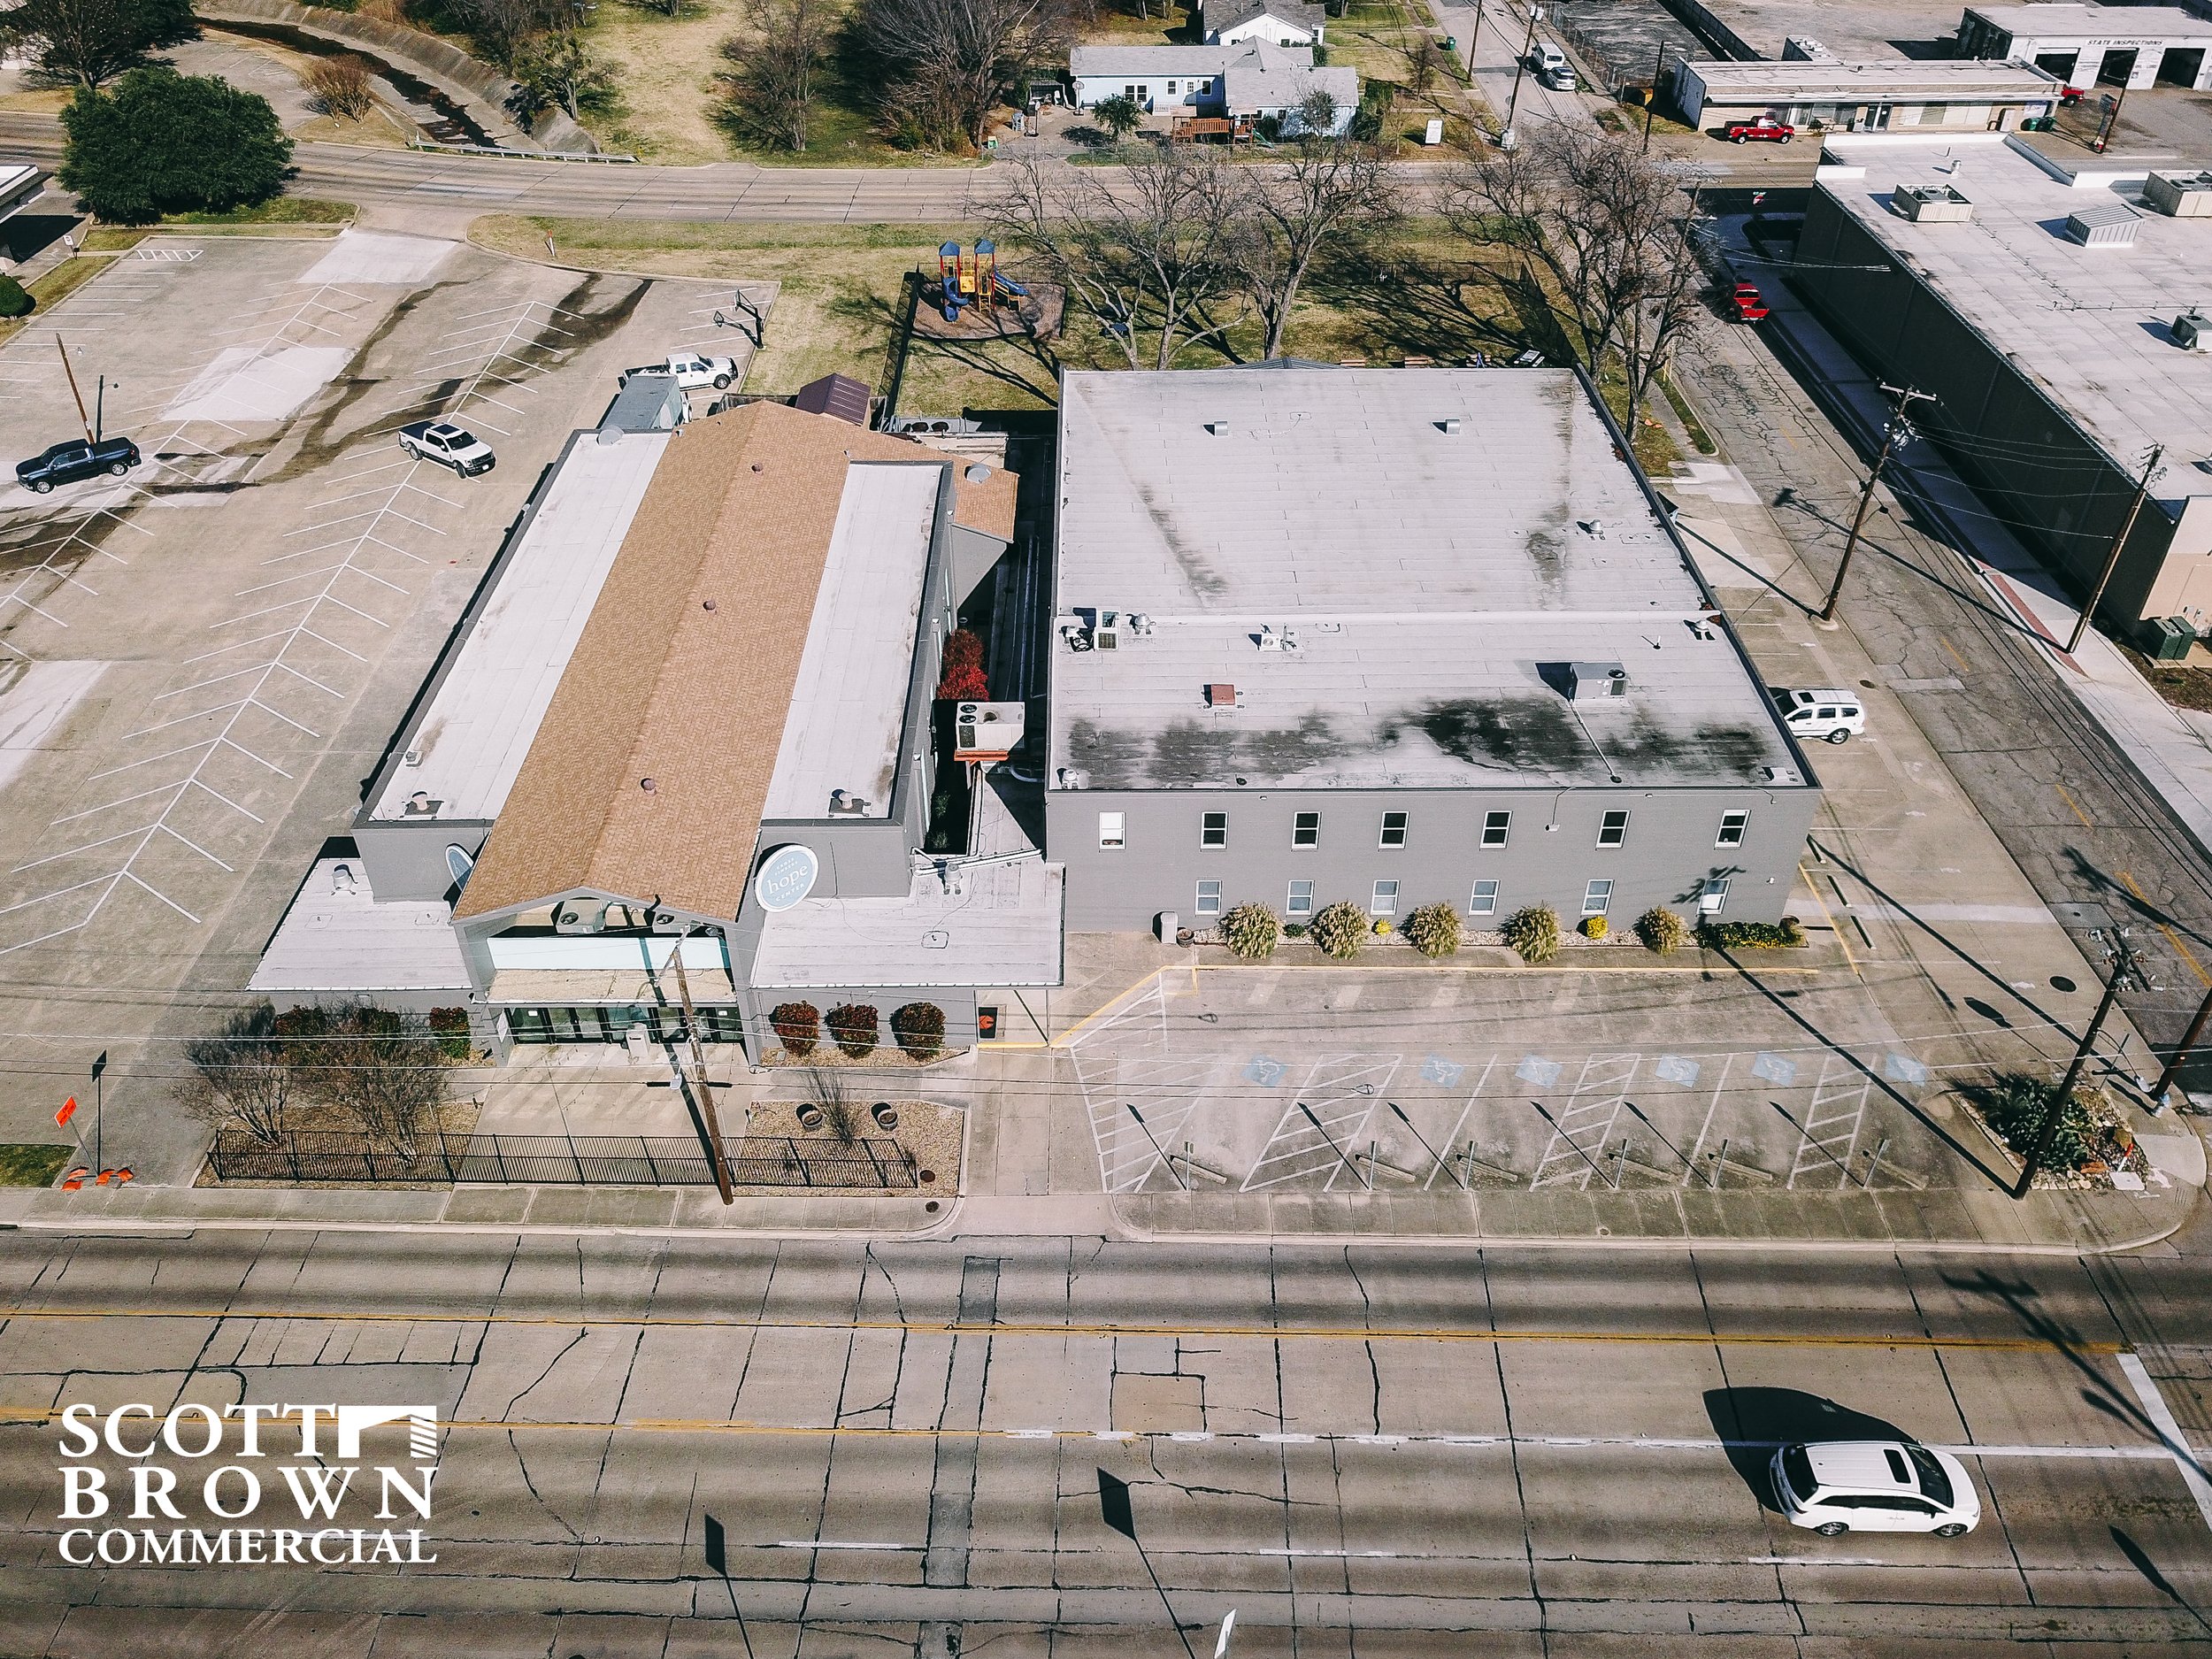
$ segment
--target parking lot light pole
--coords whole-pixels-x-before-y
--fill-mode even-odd
[[[2035,1176],[2049,1152],[2069,1101],[2121,989],[2136,979],[2138,972],[2132,949],[2124,931],[2116,932],[2112,969],[2097,1008],[2063,1079],[2051,1100],[2021,1171],[2009,1194],[2016,1201],[2025,1197]]]
[[[1839,596],[1870,509],[1873,493],[1895,448],[1914,435],[1905,418],[1914,401],[1933,401],[1933,396],[1910,388],[1897,388],[1886,386],[1882,388],[1897,399],[1894,413],[1885,429],[1882,445],[1863,486],[1841,559],[1817,619],[1821,625],[1832,626]]]

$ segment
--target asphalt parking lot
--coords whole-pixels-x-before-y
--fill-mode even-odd
[[[717,288],[568,272],[504,260],[446,240],[353,232],[334,241],[150,239],[0,349],[0,455],[12,461],[78,430],[64,349],[88,411],[139,443],[146,462],[126,477],[65,485],[47,496],[0,488],[0,1139],[52,1139],[52,1112],[99,1050],[109,1049],[107,1150],[150,1178],[174,1177],[196,1137],[165,1105],[174,1048],[140,1052],[134,1039],[196,1030],[234,995],[317,846],[345,827],[382,747],[515,514],[572,429],[597,422],[623,367],[711,337]],[[398,451],[396,426],[436,413],[461,421],[498,450],[496,470],[468,480]]]

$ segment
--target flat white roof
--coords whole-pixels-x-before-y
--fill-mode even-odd
[[[862,817],[886,818],[897,761],[918,634],[921,596],[944,470],[941,464],[854,463],[849,469],[763,813],[764,819],[816,819],[828,817],[833,790],[867,803]]]
[[[2178,7],[2057,4],[2035,4],[2012,6],[1973,6],[1965,12],[2015,36],[2043,42],[2067,39],[2121,43],[2179,38],[2212,40],[2212,24]]]
[[[318,859],[265,952],[247,988],[272,995],[436,991],[467,992],[470,983],[448,905],[441,902],[375,902],[364,863],[357,857]]]
[[[2030,99],[2055,96],[2062,85],[2059,78],[2027,64],[2002,60],[1958,59],[1916,62],[1905,60],[1863,63],[1822,61],[1722,62],[1686,60],[1682,69],[1705,85],[1709,102],[1724,103],[1737,97],[1767,97],[1787,94],[1816,101],[1909,97],[1967,102],[2009,97]]]
[[[919,863],[908,896],[804,900],[788,910],[767,914],[749,979],[757,988],[833,988],[854,984],[925,987],[1045,985],[1060,983],[1064,870],[1034,856],[998,862],[953,865],[942,880],[930,863]]]
[[[2070,184],[2008,143],[1960,150],[1954,157],[1932,134],[1926,143],[1901,143],[1893,130],[1879,146],[1832,136],[1827,147],[1839,159],[1866,167],[1863,180],[1831,178],[1821,187],[1896,254],[1992,345],[2094,438],[2125,471],[2154,442],[2168,446],[2168,471],[2155,493],[2167,501],[2212,493],[2212,477],[2191,464],[2212,453],[2212,355],[2180,350],[2165,331],[2174,317],[2212,298],[2212,218],[2170,218],[2143,205],[2141,173],[2130,181]],[[1938,183],[1954,186],[1973,204],[1973,217],[1965,222],[1914,222],[1890,211],[1890,196],[1900,186]],[[2065,234],[2065,219],[2078,211],[2125,205],[2139,214],[2132,247],[2087,247]]]
[[[665,433],[580,435],[572,444],[480,614],[415,726],[370,813],[371,818],[491,819],[506,799],[669,439]],[[419,793],[438,804],[428,815],[407,813],[407,803]]]
[[[1525,784],[1767,782],[1765,768],[1793,769],[1773,711],[1724,632],[1701,639],[1704,594],[1571,371],[1542,369],[1378,370],[1293,365],[1172,373],[1071,373],[1064,378],[1058,611],[1144,613],[1149,635],[1121,631],[1117,649],[1075,651],[1053,644],[1050,764],[1054,787],[1486,786]],[[1571,704],[1562,693],[1567,664],[1617,661],[1628,673],[1626,695]],[[1295,651],[1261,645],[1294,632]],[[1233,686],[1234,703],[1207,693]]]

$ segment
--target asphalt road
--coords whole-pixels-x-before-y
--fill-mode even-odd
[[[16,1233],[1,1244],[0,1652],[42,1655],[729,1654],[1044,1653],[1173,1652],[1162,1599],[1194,1628],[1239,1611],[1237,1655],[1790,1654],[2151,1653],[2212,1637],[2212,1488],[2190,1484],[2212,1393],[2200,1258],[2170,1251],[2135,1260],[1123,1245],[1041,1238],[912,1244],[290,1232],[143,1240]],[[59,1405],[419,1402],[438,1408],[441,1461],[421,1566],[161,1568],[62,1564]],[[1962,1450],[1989,1513],[1966,1539],[1803,1533],[1761,1508],[1762,1469],[1776,1440],[1898,1432]],[[1126,1480],[1142,1554],[1100,1521],[1099,1469]],[[272,1427],[260,1524],[282,1526],[294,1504],[273,1477],[295,1449]],[[161,1450],[196,1526],[200,1466]],[[725,1528],[728,1586],[705,1564],[709,1516]],[[345,1501],[337,1524],[376,1528],[366,1491]],[[126,1461],[104,1451],[88,1460],[123,1494]],[[371,1461],[411,1455],[371,1435]]]

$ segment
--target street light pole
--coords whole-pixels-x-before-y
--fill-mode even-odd
[[[2113,966],[2094,1015],[2046,1113],[2009,1195],[2016,1201],[2024,1197],[2053,1143],[2072,1092],[2123,987],[2137,974],[2134,955],[2124,929],[2116,933]]]
[[[710,1079],[698,1036],[696,1015],[689,994],[683,960],[683,946],[698,928],[696,923],[679,934],[670,956],[675,971],[687,1041],[695,1073],[704,1125],[709,1141],[712,1169],[721,1202],[726,1206],[733,1204],[733,1181],[720,1133]]]
[[[1529,18],[1524,50],[1517,65],[1516,77],[1509,98],[1506,120],[1499,140],[1500,148],[1510,150],[1516,143],[1515,127],[1518,96],[1526,71],[1529,56],[1532,50],[1534,30],[1540,15],[1540,7],[1532,3],[1529,6]]]
[[[2212,990],[2208,990],[2205,999],[2200,1005],[2175,1052],[2162,1072],[2150,1095],[2154,1102],[2162,1102],[2182,1068],[2195,1048],[2208,1022],[2212,1022]]]
[[[1882,445],[1863,486],[1841,559],[1817,620],[1823,624],[1832,624],[1839,598],[1879,479],[1896,445],[1914,436],[1905,417],[1915,401],[1933,401],[1933,396],[1910,388],[1898,388],[1886,386],[1882,388],[1898,399],[1893,418],[1885,429]]]
[[[1654,75],[1646,104],[1646,116],[1642,138],[1641,153],[1647,155],[1652,134],[1657,99],[1665,62],[1665,46],[1663,42],[1655,51]]]
[[[2079,644],[2115,572],[2152,483],[2162,474],[2162,445],[2154,445],[2124,522],[2111,544],[2098,578],[2080,612],[2064,650],[2070,657]]]

